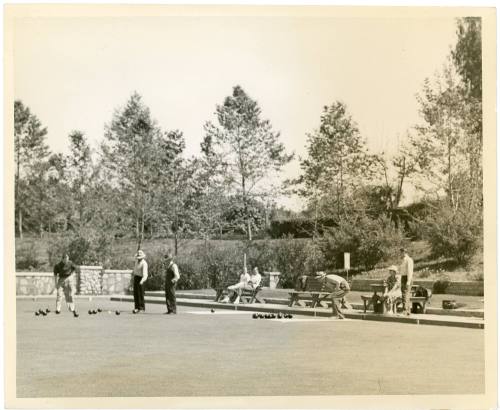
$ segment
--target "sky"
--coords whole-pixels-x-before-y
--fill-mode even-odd
[[[338,100],[345,102],[372,152],[394,154],[408,129],[419,121],[418,106],[415,96],[422,88],[424,79],[440,71],[455,41],[455,23],[454,18],[422,17],[403,18],[262,16],[258,17],[218,17],[214,16],[85,18],[19,18],[14,25],[14,97],[23,101],[48,129],[47,141],[52,151],[68,153],[69,133],[73,130],[83,131],[95,149],[103,137],[105,124],[109,123],[115,110],[125,105],[132,92],[137,91],[161,127],[167,130],[180,129],[185,135],[187,156],[198,154],[205,121],[214,120],[215,107],[239,84],[261,106],[263,118],[269,119],[289,151],[296,153],[296,159],[285,168],[284,177],[296,177],[300,172],[299,159],[306,154],[306,134],[318,128],[322,107]],[[295,198],[280,200],[283,205],[297,209],[302,203]]]

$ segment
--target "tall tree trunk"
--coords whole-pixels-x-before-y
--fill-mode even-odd
[[[244,212],[246,220],[247,230],[247,238],[250,242],[252,239],[252,234],[250,217],[248,213],[248,207],[246,191],[246,180],[244,176],[242,176],[242,192],[244,207]]]
[[[19,191],[20,169],[20,149],[19,147],[16,151],[16,157],[17,161],[16,165],[15,186],[15,204],[18,208],[18,227],[19,237],[21,240],[23,236],[22,227],[22,214],[21,205],[19,199]]]
[[[18,213],[18,222],[19,238],[22,239],[23,239],[23,231],[22,226],[23,222],[22,211],[22,210],[19,206]]]

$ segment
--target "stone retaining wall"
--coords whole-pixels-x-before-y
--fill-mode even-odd
[[[39,272],[20,272],[16,274],[16,294],[19,295],[35,296],[52,294],[55,290],[54,276],[53,273]]]
[[[76,293],[82,295],[93,295],[126,294],[130,293],[132,286],[132,270],[105,270],[98,266],[80,266],[76,274]],[[32,296],[45,295],[51,295],[55,290],[54,277],[53,273],[43,272],[16,272],[16,295]]]
[[[102,277],[102,294],[127,294],[131,292],[132,286],[132,270],[103,270]]]
[[[484,296],[484,284],[480,281],[451,281],[446,290],[446,294],[464,295],[471,296]],[[352,279],[351,290],[356,291],[371,291],[371,284],[376,284],[381,282],[381,279]],[[414,285],[420,285],[432,290],[435,282],[431,280],[417,280],[412,281]]]
[[[98,295],[102,294],[102,266],[79,266],[79,274],[77,277],[77,290],[79,294],[84,295]]]

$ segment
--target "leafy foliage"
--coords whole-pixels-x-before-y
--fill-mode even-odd
[[[449,207],[443,207],[427,218],[425,226],[426,235],[428,240],[431,245],[433,256],[437,257],[444,256],[452,256],[461,266],[466,266],[477,251],[481,247],[482,229],[482,219],[480,214],[476,214],[460,210],[456,211]]]
[[[252,100],[240,86],[234,86],[232,95],[225,98],[224,103],[216,107],[217,123],[209,122],[205,124],[205,136],[202,145],[202,152],[212,161],[220,165],[213,170],[218,173],[225,188],[226,193],[241,201],[243,211],[242,224],[247,227],[248,240],[252,238],[251,219],[249,207],[251,198],[266,196],[272,187],[270,185],[271,174],[278,171],[294,157],[286,153],[284,145],[279,142],[279,134],[273,131],[269,120],[261,120],[261,110],[256,101]]]
[[[373,269],[378,262],[385,260],[396,254],[398,249],[404,244],[405,239],[401,230],[394,227],[390,220],[386,217],[380,217],[376,219],[372,219],[363,214],[355,214],[340,221],[338,227],[329,231],[325,236],[321,242],[321,247],[327,260],[331,261],[331,268],[341,268],[343,264],[344,251],[351,253],[351,263],[355,266],[364,265],[366,269]]]

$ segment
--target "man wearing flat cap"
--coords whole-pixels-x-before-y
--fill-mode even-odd
[[[138,250],[136,254],[136,261],[134,267],[133,273],[134,277],[133,276],[134,283],[133,287],[134,295],[134,301],[135,307],[133,311],[134,314],[140,313],[145,311],[144,290],[143,284],[147,280],[148,276],[148,267],[147,263],[145,259],[145,254],[142,250]]]

